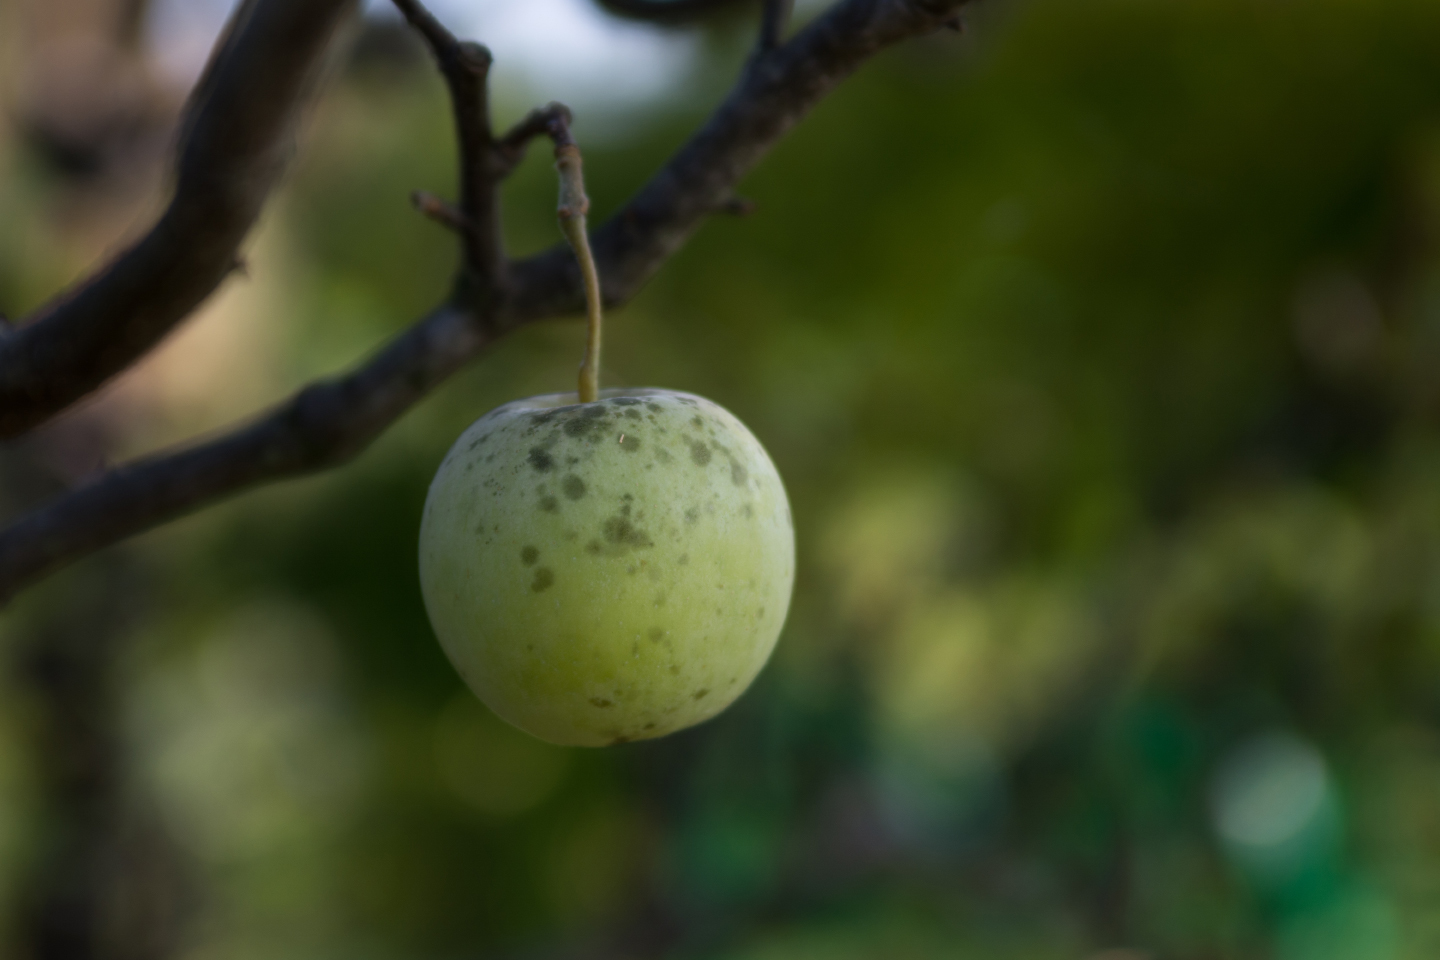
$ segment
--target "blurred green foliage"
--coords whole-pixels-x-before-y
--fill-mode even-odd
[[[126,663],[125,731],[140,782],[196,865],[205,893],[184,954],[198,959],[647,955],[706,960],[1085,957],[1125,947],[1159,959],[1419,960],[1440,955],[1440,63],[1440,6],[1428,0],[1088,0],[990,4],[965,40],[935,38],[886,54],[838,90],[744,184],[757,214],[711,222],[608,327],[607,382],[685,388],[726,404],[766,443],[787,482],[799,531],[799,590],[774,663],[736,707],[707,725],[660,741],[595,751],[553,749],[508,729],[468,696],[430,635],[415,579],[415,530],[429,478],[454,436],[494,404],[570,384],[582,339],[570,322],[521,331],[410,415],[350,468],[240,498],[131,547],[148,583]],[[448,191],[453,157],[445,100],[429,72],[361,62],[326,99],[266,234],[286,252],[279,378],[292,385],[355,361],[444,292],[455,260],[453,241],[404,207],[408,188]],[[609,138],[579,126],[599,215],[620,204],[704,115],[701,98]],[[23,874],[27,832],[45,813],[27,801],[23,706],[12,708],[0,760],[7,883]],[[539,149],[506,188],[507,225],[518,253],[555,243],[553,178]],[[93,563],[35,590],[15,615],[16,633],[58,616]],[[0,235],[0,295],[37,298],[48,274]],[[16,205],[25,173],[13,171],[0,208]]]

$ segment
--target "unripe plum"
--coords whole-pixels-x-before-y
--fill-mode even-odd
[[[741,695],[768,659],[785,619],[793,585],[794,541],[789,505],[775,466],[749,430],[725,409],[699,396],[657,389],[604,390],[594,403],[577,403],[573,392],[508,402],[479,419],[456,442],[436,474],[428,495],[420,535],[420,576],[427,611],[444,650],[468,685],[499,717],[540,738],[558,744],[599,746],[660,736],[711,718]]]

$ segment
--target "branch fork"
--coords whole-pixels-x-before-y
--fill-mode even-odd
[[[749,67],[710,118],[644,187],[593,234],[586,230],[584,188],[562,188],[560,220],[569,242],[518,262],[505,257],[499,222],[498,183],[517,166],[531,140],[544,135],[555,141],[562,182],[581,167],[569,130],[570,112],[557,103],[535,111],[498,139],[491,131],[486,87],[491,58],[483,46],[458,41],[417,0],[393,0],[414,29],[426,40],[450,91],[459,155],[459,200],[453,205],[421,192],[412,199],[421,212],[456,231],[464,250],[464,264],[451,295],[357,367],[333,379],[313,383],[279,406],[218,436],[117,466],[13,521],[0,535],[0,605],[26,584],[88,554],[250,488],[336,466],[352,458],[446,378],[489,349],[503,333],[528,323],[589,309],[593,346],[586,366],[597,369],[600,292],[609,306],[625,303],[709,215],[746,209],[733,193],[740,179],[825,95],[869,57],[889,45],[943,28],[968,0],[841,0],[786,40],[789,0],[763,0],[761,33]],[[242,0],[191,100],[178,158],[176,195],[155,229],[112,263],[0,339],[0,438],[18,435],[40,424],[138,359],[195,308],[233,269],[238,248],[283,167],[284,145],[338,26],[357,13],[358,0]],[[730,0],[600,0],[605,6],[648,19],[709,12]]]

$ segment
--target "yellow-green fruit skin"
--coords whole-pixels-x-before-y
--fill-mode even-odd
[[[438,470],[427,497],[420,535],[420,580],[430,620],[450,660],[473,691],[501,718],[539,738],[556,744],[598,746],[656,737],[699,723],[719,713],[744,691],[767,661],[786,618],[794,577],[794,538],[789,506],[778,472],[759,442],[735,416],[703,397],[657,389],[604,390],[596,403],[579,404],[574,393],[541,396],[505,404],[477,420],[457,441]]]

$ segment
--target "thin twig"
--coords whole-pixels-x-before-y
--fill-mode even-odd
[[[416,0],[391,0],[414,30],[419,33],[433,53],[439,58],[443,58],[458,47],[459,41],[429,10]],[[446,68],[443,62],[442,70]]]
[[[457,208],[431,193],[419,189],[411,192],[412,206],[428,218],[462,235],[473,229],[473,226],[467,217]]]
[[[601,7],[612,13],[625,18],[667,26],[680,26],[687,25],[725,8],[738,6],[738,0],[595,0]]]
[[[460,191],[458,228],[464,242],[465,259],[472,281],[490,289],[500,283],[504,270],[504,251],[498,211],[497,180],[492,164],[493,138],[489,116],[487,81],[492,59],[490,52],[478,44],[459,41],[417,0],[393,0],[395,5],[426,42],[436,60],[450,94],[457,139]]]
[[[541,136],[553,136],[557,121],[566,132],[573,118],[567,106],[553,102],[545,107],[533,110],[495,143],[494,160],[497,176],[508,175],[523,158],[530,141]]]
[[[628,301],[709,215],[728,202],[738,181],[826,94],[876,52],[905,39],[936,31],[969,0],[841,0],[762,60],[755,61],[701,129],[621,209],[590,236],[609,307]],[[576,313],[583,309],[583,290],[568,249],[557,247],[511,265],[508,278],[513,290],[504,305],[505,323]]]
[[[47,572],[118,541],[251,487],[339,464],[355,454],[444,378],[487,349],[499,335],[534,320],[574,313],[583,304],[583,282],[571,250],[563,245],[510,266],[509,281],[493,300],[445,303],[341,380],[313,384],[267,416],[206,443],[158,455],[116,469],[30,513],[0,533],[0,601]],[[627,300],[704,219],[729,199],[738,180],[824,95],[872,54],[895,42],[939,28],[965,0],[842,0],[765,59],[764,69],[750,69],[713,117],[591,240],[609,304]]]

